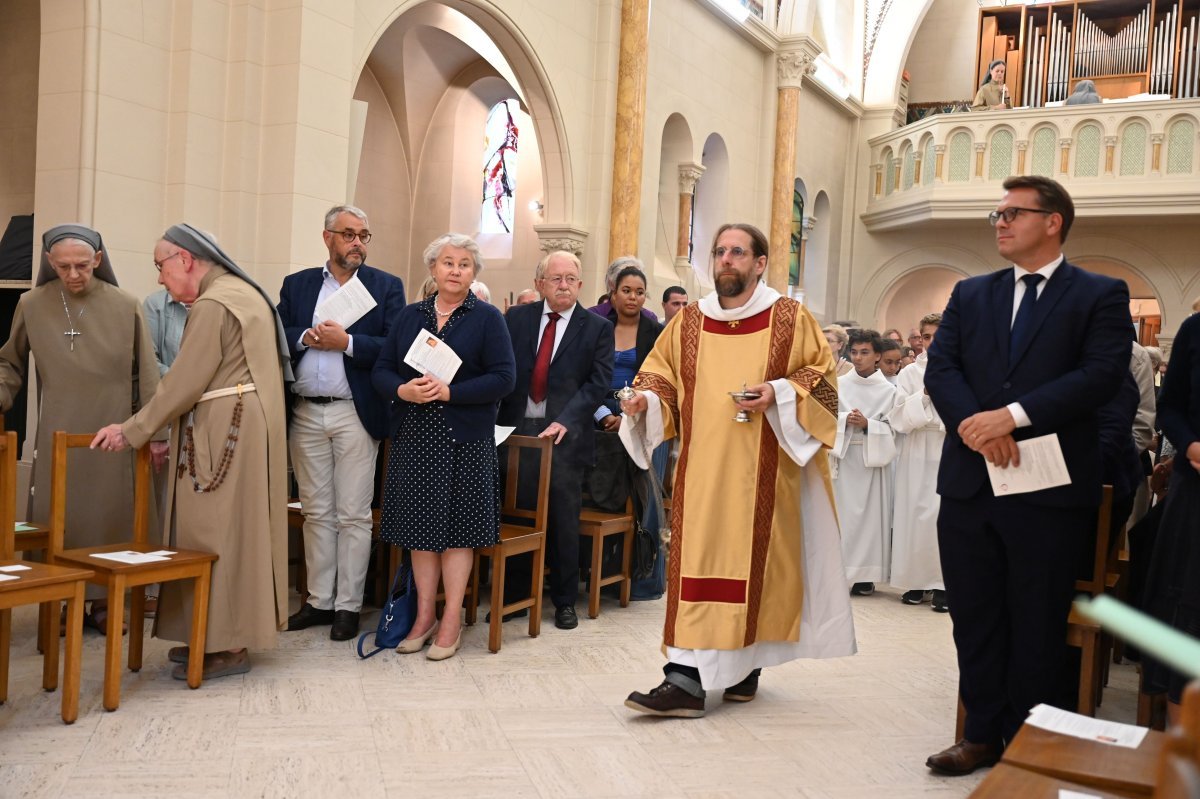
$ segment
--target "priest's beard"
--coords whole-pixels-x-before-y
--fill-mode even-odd
[[[741,295],[745,290],[748,284],[747,277],[737,272],[727,272],[717,276],[716,281],[716,290],[718,295],[722,297],[736,297]]]

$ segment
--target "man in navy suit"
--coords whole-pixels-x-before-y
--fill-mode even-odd
[[[1034,705],[1055,700],[1066,652],[1067,621],[1080,554],[1095,523],[1102,485],[1098,411],[1117,391],[1127,370],[1131,335],[1128,291],[1124,282],[1084,271],[1064,261],[1061,248],[1074,218],[1074,205],[1064,188],[1049,178],[1022,175],[1004,181],[1005,195],[988,220],[995,226],[997,250],[1013,266],[956,284],[929,354],[925,386],[947,429],[938,480],[941,505],[938,520],[939,545],[958,657],[961,697],[966,710],[965,738],[927,760],[928,767],[956,776],[996,762]],[[1070,478],[1069,484],[1021,494],[994,496],[984,460],[1003,468],[1020,465],[1019,440],[1048,435],[1057,437]]]
[[[330,256],[326,265],[287,276],[282,285],[278,310],[287,334],[296,379],[291,388],[295,398],[289,434],[289,449],[304,517],[304,545],[310,598],[288,621],[288,630],[299,630],[319,624],[331,624],[331,640],[347,640],[357,635],[371,542],[372,515],[371,511],[378,444],[388,433],[388,404],[372,389],[371,372],[386,337],[406,302],[401,279],[364,264],[371,235],[364,211],[343,204],[326,213],[323,237]],[[357,279],[375,300],[376,306],[347,328],[318,316],[315,308],[352,279]]]
[[[614,333],[610,321],[588,312],[576,301],[581,287],[581,264],[573,253],[558,251],[549,253],[536,268],[535,285],[545,299],[539,303],[509,307],[506,317],[516,360],[516,385],[512,393],[501,402],[498,424],[517,427],[517,434],[554,438],[555,446],[551,469],[547,540],[551,598],[556,608],[555,621],[559,629],[574,629],[578,623],[575,608],[579,578],[579,518],[585,469],[594,461],[594,411],[610,388],[614,353]],[[521,556],[510,565],[506,581],[516,593],[530,584],[531,558]]]

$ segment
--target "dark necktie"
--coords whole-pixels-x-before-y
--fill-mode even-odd
[[[1035,307],[1038,298],[1037,293],[1037,287],[1045,279],[1043,275],[1037,274],[1029,274],[1020,278],[1025,284],[1025,291],[1013,322],[1010,334],[1010,360],[1022,352],[1032,329]]]
[[[554,347],[556,324],[561,317],[557,312],[550,312],[548,316],[548,320],[542,335],[530,381],[529,395],[534,403],[540,403],[544,401],[546,396],[549,369]]]

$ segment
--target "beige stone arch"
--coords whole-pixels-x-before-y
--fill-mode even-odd
[[[897,2],[890,4],[884,17],[863,82],[863,102],[867,107],[895,105],[898,100],[901,76],[912,44],[927,12],[933,4],[933,0],[913,0],[913,2]]]
[[[1194,286],[1200,286],[1195,280],[1195,275],[1180,275],[1158,255],[1136,243],[1113,236],[1098,235],[1082,232],[1067,239],[1064,250],[1069,261],[1089,270],[1126,280],[1132,298],[1154,298],[1160,304],[1163,330],[1173,330],[1190,312],[1191,297],[1188,293],[1188,284],[1191,280]]]
[[[915,247],[897,254],[874,270],[858,295],[851,300],[848,316],[864,323],[875,322],[891,302],[891,296],[901,287],[914,284],[909,276],[926,269],[941,269],[956,274],[958,279],[986,273],[994,268],[994,264],[987,261],[974,251],[961,247],[943,245]]]
[[[645,189],[655,192],[656,223],[653,230],[642,232],[653,236],[653,264],[647,264],[656,278],[673,282],[690,276],[689,271],[677,276],[676,267],[686,268],[688,264],[689,231],[692,213],[692,194],[703,172],[691,126],[684,114],[676,111],[669,114],[661,124],[661,139],[657,164],[648,158],[645,167]],[[652,280],[651,290],[657,288],[657,281]]]
[[[402,16],[412,13],[432,21],[442,9],[457,13],[468,20],[486,35],[487,42],[494,46],[511,71],[511,77],[530,115],[539,144],[544,188],[542,213],[546,222],[570,225],[575,222],[574,182],[569,147],[560,106],[544,66],[527,38],[503,8],[503,4],[489,0],[437,0],[431,3],[420,0],[403,0],[399,3],[359,7],[355,27],[355,50],[353,75],[357,78],[382,38]],[[478,50],[487,44],[470,40],[462,30],[448,25],[450,34],[464,38],[464,42]]]

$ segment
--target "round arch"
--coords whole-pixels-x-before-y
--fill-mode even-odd
[[[714,132],[706,138],[703,149],[702,162],[705,170],[696,186],[693,236],[694,248],[699,253],[693,260],[694,271],[701,286],[707,288],[713,285],[709,269],[710,259],[705,254],[717,229],[727,218],[728,210],[729,154],[722,135]]]
[[[433,19],[439,10],[456,12],[482,31],[489,43],[494,46],[511,72],[532,121],[539,144],[544,187],[543,216],[546,221],[571,223],[574,219],[573,179],[568,145],[560,105],[551,87],[547,72],[530,43],[497,3],[486,0],[402,0],[393,6],[381,5],[373,16],[369,10],[360,8],[360,18],[356,25],[356,40],[361,43],[355,55],[352,73],[356,82],[363,71],[368,59],[391,27],[404,16],[410,13]],[[475,47],[480,43],[463,40],[469,46]]]
[[[866,106],[889,106],[897,103],[901,78],[911,45],[933,0],[918,0],[918,2],[888,4],[879,35],[876,39],[864,80],[863,101]]]
[[[856,318],[864,322],[879,320],[889,293],[908,274],[927,268],[940,268],[954,272],[959,279],[985,273],[993,269],[994,265],[973,251],[962,247],[941,245],[933,246],[915,247],[900,253],[880,265],[871,275],[856,298],[852,302],[847,312],[850,318]]]
[[[880,300],[874,319],[880,330],[895,328],[905,332],[914,327],[921,318],[931,312],[943,312],[954,286],[965,276],[957,269],[943,264],[926,264],[909,271],[891,285]]]

